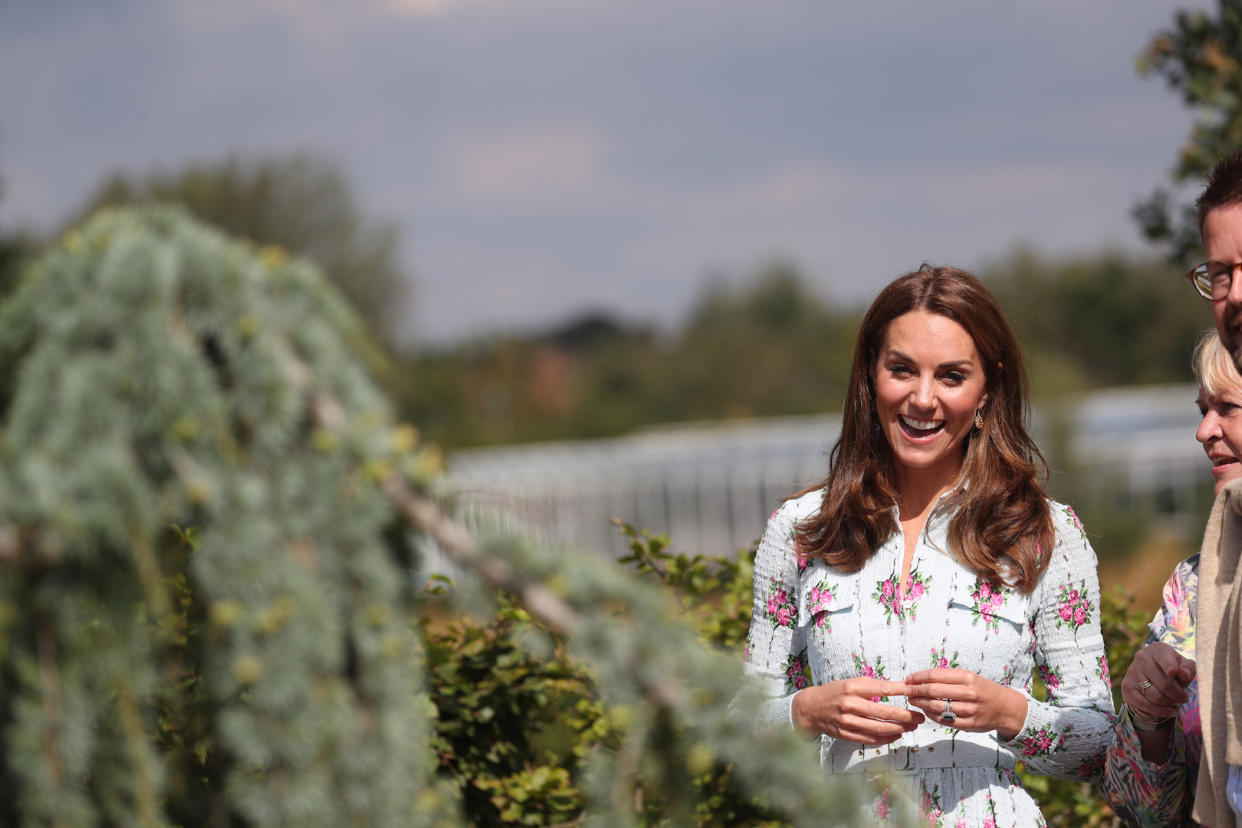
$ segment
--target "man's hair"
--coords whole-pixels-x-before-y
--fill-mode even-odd
[[[1230,154],[1219,160],[1208,176],[1206,188],[1196,201],[1198,225],[1201,237],[1203,233],[1206,218],[1209,212],[1220,207],[1242,202],[1242,150]]]

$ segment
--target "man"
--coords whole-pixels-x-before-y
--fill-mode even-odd
[[[1211,287],[1212,310],[1216,329],[1222,341],[1237,361],[1242,357],[1242,280],[1234,279],[1234,274],[1242,265],[1242,151],[1222,159],[1210,174],[1207,186],[1197,202],[1199,226],[1208,262],[1191,271],[1195,280],[1201,283],[1205,275]]]
[[[1242,555],[1242,481],[1235,481],[1220,492],[1214,514],[1221,514],[1220,523],[1209,522],[1202,547],[1196,613],[1196,657],[1204,751],[1198,779],[1193,816],[1201,825],[1229,828],[1238,825],[1242,816],[1242,577],[1237,574]],[[1242,371],[1242,271],[1242,153],[1234,153],[1217,163],[1198,202],[1198,221],[1207,260],[1188,274],[1200,293],[1211,300],[1216,331]]]

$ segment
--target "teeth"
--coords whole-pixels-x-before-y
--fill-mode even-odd
[[[942,422],[935,420],[920,420],[914,419],[905,415],[901,415],[902,421],[912,428],[919,430],[930,430],[938,427]]]

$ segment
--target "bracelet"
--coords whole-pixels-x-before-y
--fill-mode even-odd
[[[1174,717],[1166,717],[1153,720],[1149,720],[1141,718],[1135,715],[1132,710],[1128,710],[1129,717],[1134,730],[1141,732],[1155,732],[1163,729],[1174,721]]]

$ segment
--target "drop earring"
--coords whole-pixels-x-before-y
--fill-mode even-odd
[[[977,409],[974,420],[974,426],[976,430],[982,430],[983,426],[982,409]]]

